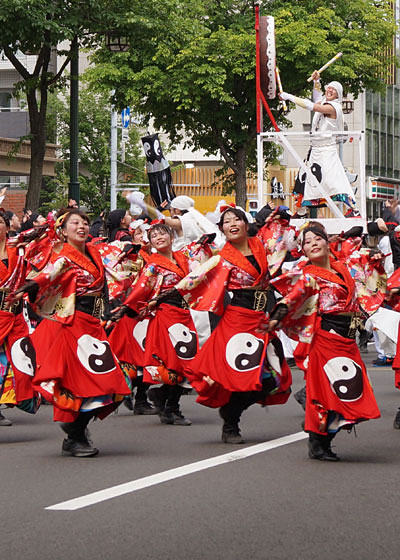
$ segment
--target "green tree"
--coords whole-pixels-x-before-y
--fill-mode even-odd
[[[124,10],[124,0],[115,1],[111,0],[69,0],[53,0],[49,2],[42,0],[1,0],[0,23],[1,28],[0,47],[21,77],[16,86],[16,92],[25,92],[28,107],[30,124],[31,157],[30,176],[26,205],[34,210],[38,207],[40,190],[42,183],[42,172],[46,146],[46,119],[48,96],[49,92],[63,84],[63,74],[73,54],[69,48],[63,49],[58,46],[64,41],[71,41],[76,38],[80,46],[94,46],[97,40],[104,41],[104,32],[108,30],[118,30],[120,17]],[[37,55],[33,70],[23,65],[18,55],[20,51]],[[57,55],[64,55],[65,59],[59,70],[54,70],[54,59]]]
[[[116,90],[114,101],[121,106],[134,105],[147,122],[152,118],[156,127],[167,131],[172,142],[181,140],[184,132],[187,145],[195,149],[201,148],[210,154],[220,153],[226,166],[233,172],[237,203],[244,205],[246,200],[246,174],[254,161],[256,131],[254,2],[249,0],[155,0],[150,4],[131,0],[124,34],[130,37],[131,47],[128,53],[111,54],[103,49],[95,53],[96,66],[92,72],[92,80],[99,87]],[[277,57],[285,89],[294,93],[305,93],[308,75],[340,50],[344,58],[326,73],[326,77],[340,78],[348,89],[357,94],[363,87],[382,88],[378,75],[384,73],[391,59],[383,53],[392,44],[395,27],[389,3],[372,0],[339,0],[335,2],[308,0],[263,2],[262,12],[276,17]],[[278,122],[285,122],[276,99],[270,103]],[[272,143],[266,161],[271,161],[276,155],[276,149]],[[265,117],[265,129],[270,125]]]
[[[98,214],[103,208],[109,208],[110,202],[110,124],[111,106],[108,95],[95,93],[88,89],[84,77],[81,81],[79,104],[80,108],[79,131],[79,145],[81,204],[87,207],[91,213]],[[40,207],[43,212],[59,207],[67,201],[68,176],[65,170],[69,168],[69,112],[68,99],[59,95],[52,94],[49,99],[48,126],[49,130],[57,130],[58,135],[57,139],[61,149],[62,162],[57,165],[57,178],[46,181],[46,186],[41,193]],[[123,182],[126,175],[130,176],[131,182],[140,183],[145,182],[145,160],[140,140],[140,133],[136,125],[131,124],[129,128],[129,138],[125,146],[125,162],[118,162],[119,181]],[[118,134],[120,152],[121,150],[121,130]]]

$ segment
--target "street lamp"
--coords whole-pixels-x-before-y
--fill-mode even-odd
[[[71,43],[70,82],[70,180],[68,186],[68,198],[76,201],[79,207],[80,199],[80,187],[78,177],[78,159],[79,137],[79,126],[78,122],[79,110],[79,47],[76,35]]]
[[[127,37],[120,37],[113,33],[106,33],[105,38],[106,45],[107,49],[113,52],[126,52],[129,48],[129,43]]]
[[[110,207],[111,211],[116,209],[117,203],[117,156],[118,141],[117,130],[117,112],[113,106],[111,109],[111,128],[110,151]],[[129,44],[126,37],[120,37],[113,33],[106,33],[105,38],[106,48],[112,52],[126,52],[129,48]]]

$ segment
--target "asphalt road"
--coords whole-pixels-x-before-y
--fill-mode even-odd
[[[244,413],[241,428],[247,444],[231,447],[220,442],[221,425],[217,412],[197,405],[194,395],[183,396],[183,412],[194,421],[191,427],[162,426],[157,417],[135,417],[123,406],[119,413],[90,425],[93,438],[101,453],[90,459],[60,457],[62,437],[61,429],[51,421],[52,407],[44,405],[35,417],[10,409],[5,414],[15,425],[0,428],[1,478],[1,518],[0,529],[2,558],[12,560],[26,557],[45,560],[159,559],[163,560],[332,559],[367,560],[395,558],[399,552],[400,499],[398,490],[400,459],[400,431],[392,428],[393,419],[400,402],[400,394],[394,387],[392,369],[368,367],[382,414],[381,419],[360,424],[355,434],[340,433],[334,441],[342,462],[324,463],[308,459],[305,439],[282,445],[280,438],[301,432],[302,409],[291,396],[287,405],[264,409],[255,405]],[[151,477],[147,487],[74,510],[50,510],[45,508],[105,489],[231,453],[218,464],[189,474],[173,471],[175,478],[158,484]],[[294,391],[302,385],[301,372],[294,370]],[[261,451],[236,461],[241,450]],[[276,440],[279,446],[271,449],[255,446]],[[372,351],[367,358],[367,365],[376,355]]]

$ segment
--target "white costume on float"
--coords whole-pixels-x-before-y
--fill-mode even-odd
[[[333,197],[344,194],[343,201],[352,207],[356,205],[353,191],[337,151],[337,145],[339,138],[335,133],[344,130],[344,125],[342,105],[343,89],[339,82],[331,82],[325,87],[335,89],[338,98],[326,100],[320,91],[319,80],[314,81],[313,102],[307,99],[298,98],[284,92],[280,95],[281,99],[292,101],[302,107],[312,111],[316,103],[331,105],[335,109],[336,115],[334,119],[318,111],[314,115],[311,130],[312,134],[318,133],[318,136],[312,137],[311,147],[306,159],[306,163],[319,184],[311,184],[305,172],[300,169],[293,192],[303,195],[302,206],[310,206],[314,204],[307,204],[308,201],[318,201],[324,198]]]
[[[319,112],[315,113],[313,118],[311,132],[316,132],[325,135],[312,138],[311,145],[311,151],[308,163],[311,170],[318,180],[325,193],[331,197],[340,194],[345,194],[355,204],[354,194],[337,151],[337,136],[333,136],[332,134],[344,129],[343,113],[341,103],[337,100],[326,102],[323,98],[322,103],[327,103],[334,107],[336,114],[336,119],[330,118]],[[315,187],[306,179],[304,189],[304,194],[303,201],[322,198],[319,189]]]

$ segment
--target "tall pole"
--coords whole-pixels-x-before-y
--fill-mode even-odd
[[[111,158],[110,179],[110,189],[111,193],[110,202],[110,209],[115,210],[117,206],[117,193],[116,189],[117,185],[117,146],[118,142],[117,131],[117,113],[113,106],[111,109],[111,135],[110,154]]]
[[[70,80],[70,178],[68,192],[69,199],[74,199],[79,205],[80,201],[80,188],[78,178],[78,155],[79,139],[78,135],[79,131],[78,125],[79,107],[79,49],[77,37],[75,36],[71,44]]]

